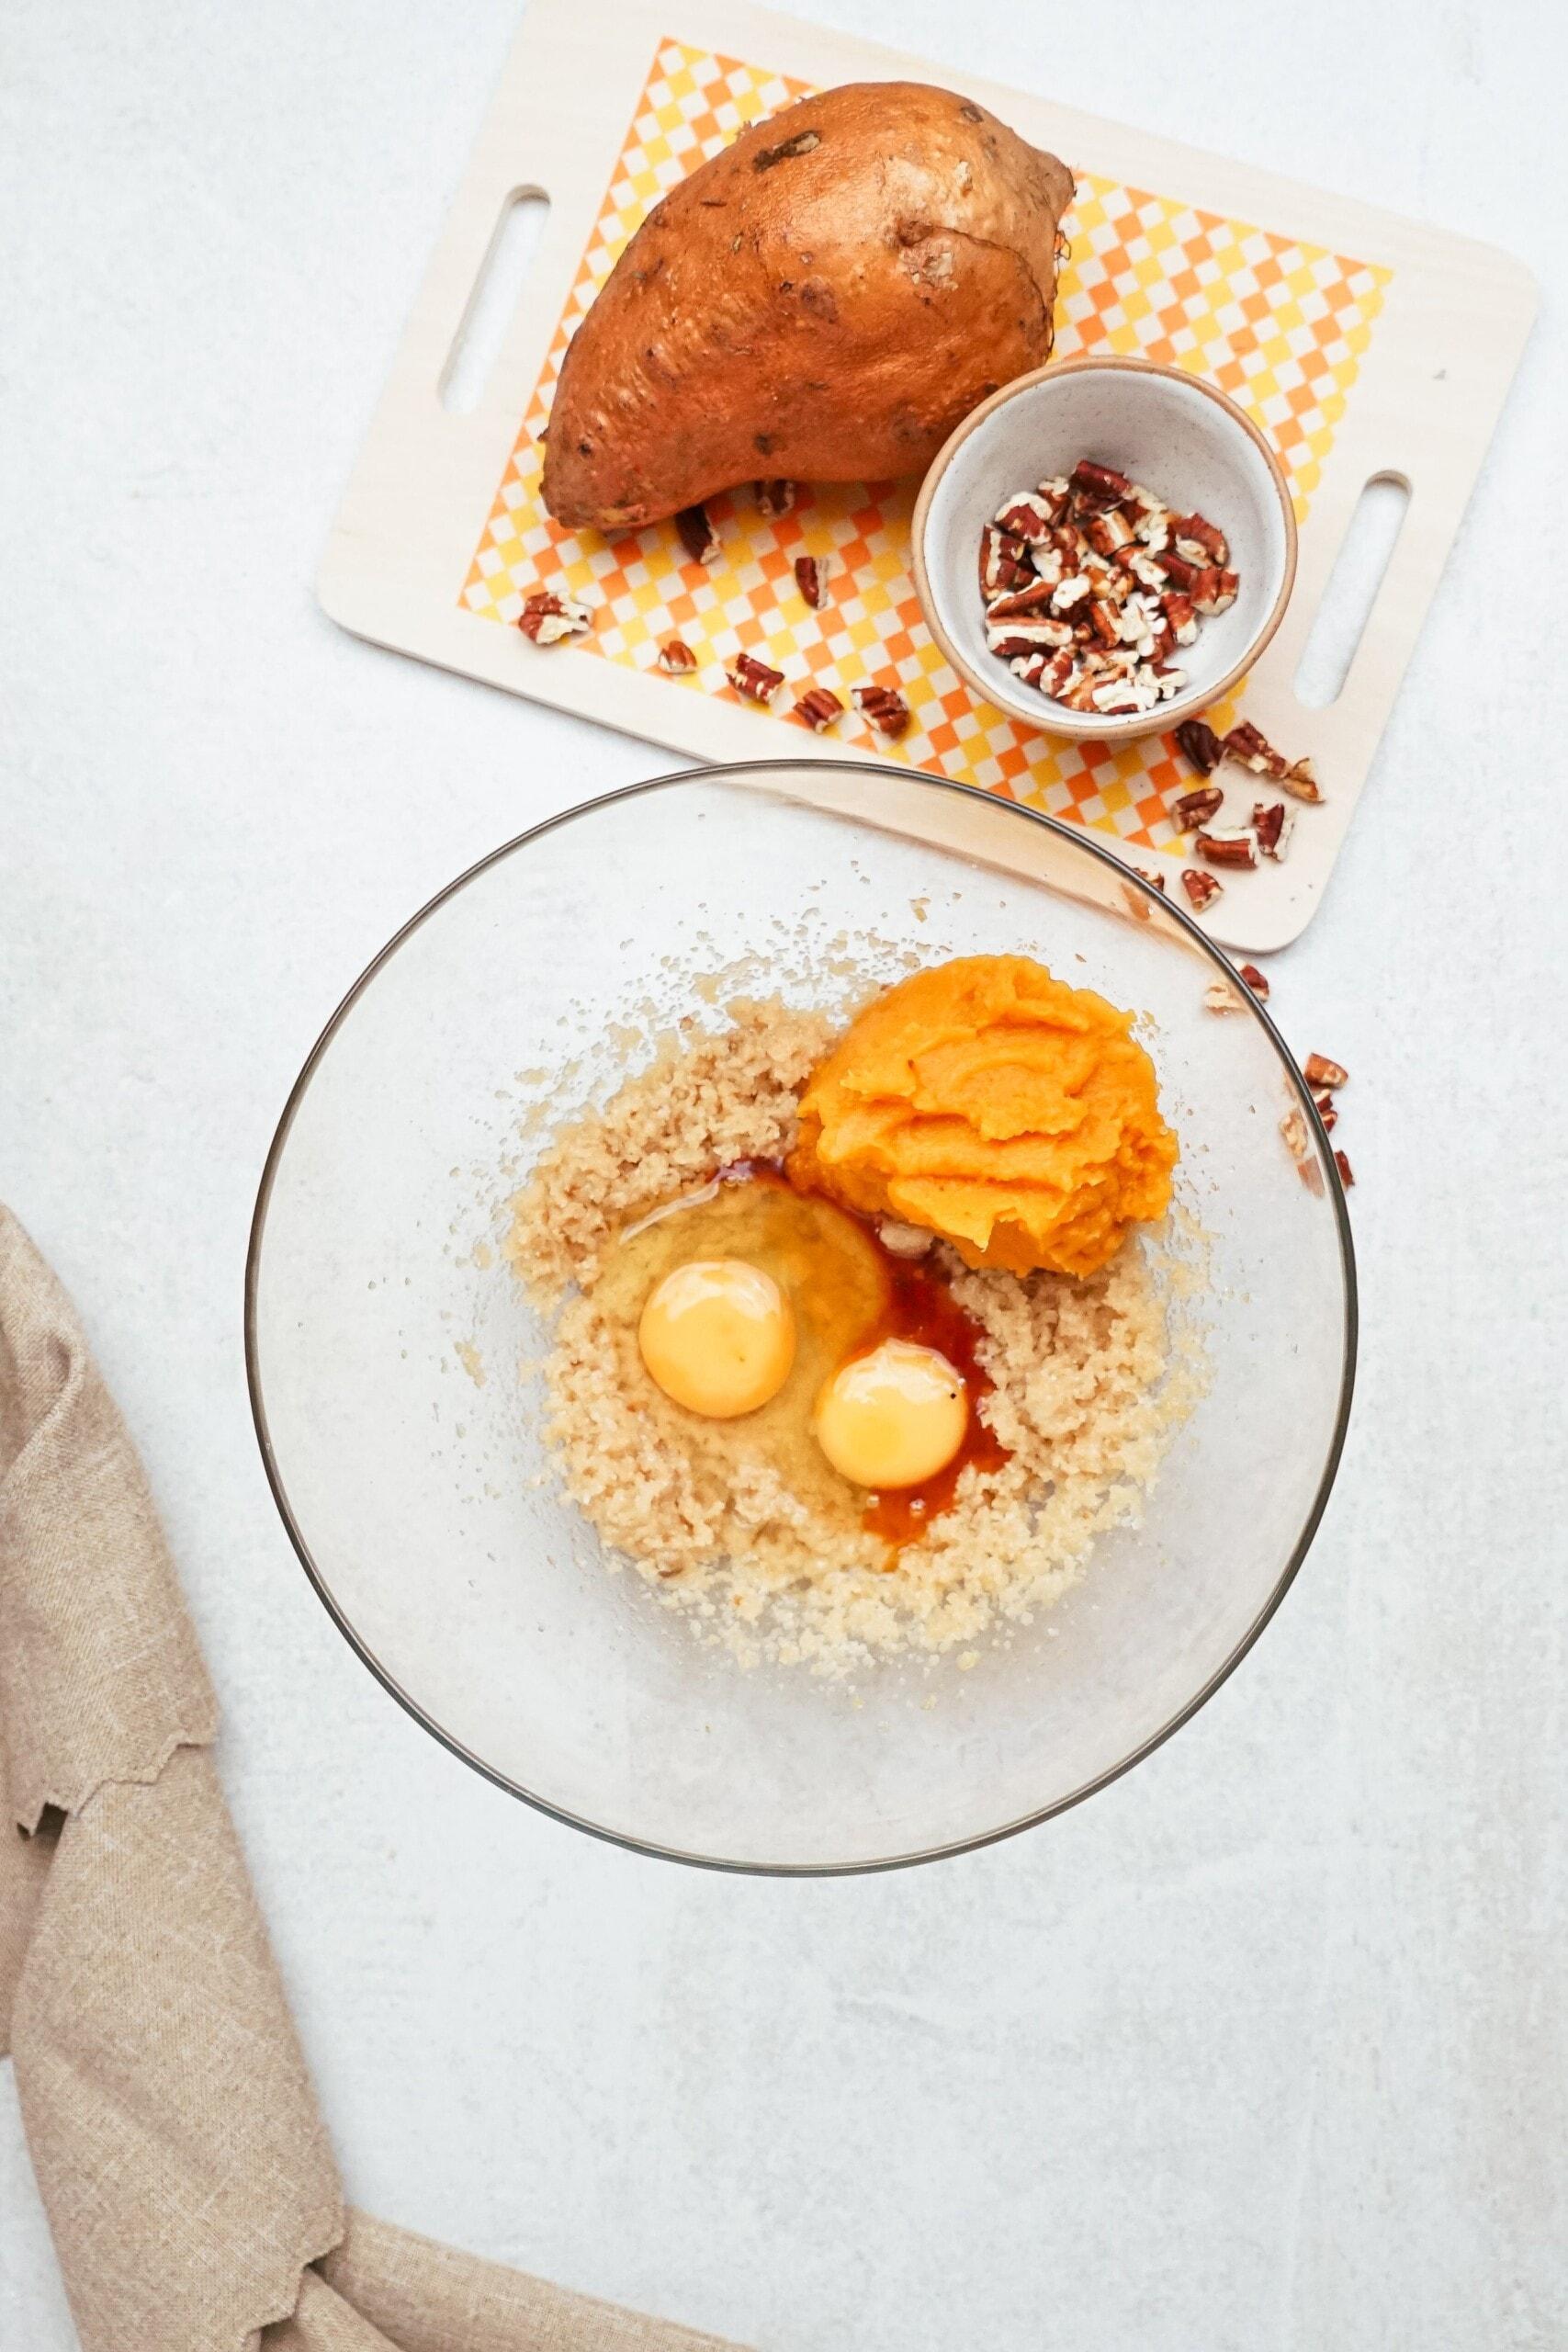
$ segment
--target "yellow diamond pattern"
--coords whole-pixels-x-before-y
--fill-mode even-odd
[[[1032,732],[987,704],[953,673],[923,626],[909,570],[909,528],[915,485],[804,485],[789,515],[763,518],[748,489],[709,502],[721,555],[709,568],[690,563],[671,524],[610,540],[561,528],[541,505],[541,439],[567,344],[636,228],[660,196],[748,125],[809,94],[807,85],[669,39],[661,43],[461,594],[467,610],[502,623],[515,623],[526,595],[546,585],[592,605],[594,631],[539,658],[602,658],[658,674],[668,693],[730,693],[724,673],[739,651],[750,651],[786,674],[779,711],[809,685],[828,685],[849,707],[829,739],[852,751],[873,750],[1109,831],[1127,849],[1168,847],[1178,837],[1166,804],[1191,782],[1167,736],[1122,746],[1059,743]],[[1124,352],[1190,368],[1228,390],[1270,437],[1287,470],[1299,519],[1304,519],[1392,273],[1079,170],[1058,290],[1055,353]],[[852,708],[852,689],[863,683],[897,684],[913,715],[908,734],[891,747]],[[826,603],[815,613],[797,595],[792,563],[807,551],[824,564]],[[664,679],[655,667],[659,644],[678,634],[699,658],[690,677]],[[1223,729],[1245,703],[1245,683],[1212,717]]]

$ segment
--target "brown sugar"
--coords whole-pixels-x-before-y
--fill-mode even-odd
[[[833,1039],[828,1019],[776,1004],[734,1006],[727,1028],[693,1032],[551,1143],[514,1203],[507,1255],[551,1329],[544,1369],[547,1435],[564,1488],[615,1555],[630,1562],[669,1604],[691,1612],[701,1634],[728,1641],[749,1661],[765,1657],[843,1673],[876,1651],[949,1651],[1001,1622],[1026,1620],[1080,1577],[1097,1534],[1136,1521],[1167,1443],[1194,1394],[1189,1367],[1174,1361],[1154,1242],[1133,1240],[1089,1278],[967,1268],[941,1242],[925,1260],[982,1335],[975,1352],[987,1384],[976,1407],[994,1442],[962,1467],[949,1507],[891,1557],[884,1532],[865,1524],[864,1498],[819,1463],[783,1471],[747,1419],[703,1422],[661,1396],[638,1362],[634,1334],[595,1297],[617,1233],[737,1160],[781,1161],[795,1146],[797,1101]]]

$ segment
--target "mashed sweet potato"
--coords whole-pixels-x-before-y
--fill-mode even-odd
[[[866,1008],[813,1075],[800,1103],[798,1143],[788,1166],[792,1180],[869,1215],[886,1214],[944,1236],[969,1266],[1089,1276],[1109,1262],[1134,1221],[1159,1218],[1168,1204],[1178,1142],[1159,1114],[1154,1064],[1131,1035],[1133,1018],[1094,992],[1058,982],[1043,966],[1022,956],[960,957],[916,974]]]

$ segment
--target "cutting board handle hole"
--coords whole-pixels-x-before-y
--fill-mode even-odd
[[[1371,476],[1363,488],[1342,542],[1296,673],[1293,693],[1304,707],[1319,710],[1336,703],[1344,688],[1404,523],[1412,494],[1408,480],[1391,471]]]
[[[445,410],[459,416],[472,413],[480,404],[492,370],[513,321],[550,209],[549,198],[538,188],[525,187],[513,190],[505,199],[440,378],[439,393]]]

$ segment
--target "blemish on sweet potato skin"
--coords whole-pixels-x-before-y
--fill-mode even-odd
[[[751,159],[751,170],[760,174],[773,168],[783,163],[812,152],[821,144],[819,132],[807,127],[779,145],[759,151]]]

